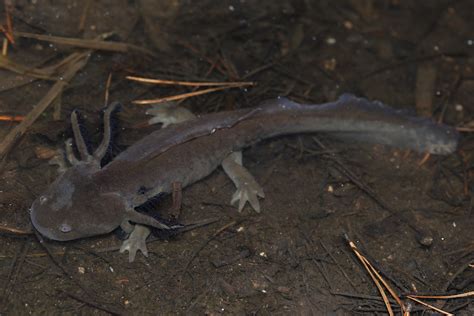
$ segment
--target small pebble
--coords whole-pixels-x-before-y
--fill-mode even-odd
[[[332,45],[336,44],[336,39],[333,37],[328,37],[326,40],[326,42],[328,45]]]
[[[424,235],[426,236],[420,236],[420,239],[419,237],[418,242],[422,245],[426,247],[428,247],[432,246],[434,240],[432,236]]]
[[[281,293],[286,294],[290,292],[290,288],[283,286],[278,286],[277,289],[277,291]]]

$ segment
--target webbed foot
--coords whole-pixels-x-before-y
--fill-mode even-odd
[[[141,225],[136,224],[134,228],[128,239],[123,242],[120,249],[120,253],[125,253],[123,252],[128,251],[129,255],[129,261],[130,263],[134,261],[138,250],[142,252],[145,257],[148,257],[148,252],[146,244],[146,240],[149,235],[151,231],[148,227]]]
[[[241,212],[248,201],[251,206],[256,212],[260,212],[260,206],[258,197],[264,198],[265,196],[263,189],[257,182],[247,169],[242,166],[242,152],[234,152],[227,157],[222,163],[222,167],[226,173],[234,183],[237,189],[233,195],[231,200],[231,204],[234,204],[238,202],[238,211]]]
[[[148,121],[149,126],[150,125],[161,123],[163,124],[162,127],[164,128],[171,124],[175,124],[178,123],[195,118],[195,115],[190,111],[185,108],[176,105],[172,103],[160,103],[147,110],[145,114],[154,116]]]
[[[259,213],[260,211],[260,206],[258,197],[264,198],[265,196],[263,189],[259,184],[254,181],[249,182],[243,182],[239,188],[238,186],[236,191],[233,195],[231,200],[231,204],[236,204],[238,201],[238,211],[241,212],[247,202],[248,201],[254,210]]]

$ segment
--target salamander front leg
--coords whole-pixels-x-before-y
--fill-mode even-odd
[[[234,152],[227,157],[222,163],[223,169],[233,182],[237,190],[233,195],[231,200],[231,204],[238,202],[238,211],[241,212],[248,200],[251,206],[256,212],[260,212],[260,206],[258,197],[264,198],[265,196],[263,189],[256,181],[247,169],[242,166],[242,152]]]
[[[128,251],[129,255],[129,261],[130,263],[134,261],[138,250],[142,252],[145,257],[148,257],[148,252],[146,244],[146,240],[152,231],[148,227],[141,225],[135,224],[133,230],[127,240],[124,241],[120,249],[120,253],[125,253],[123,252]]]
[[[127,251],[129,252],[129,262],[133,262],[139,249],[145,256],[148,256],[148,251],[146,245],[146,240],[151,231],[146,225],[160,229],[169,229],[180,228],[180,225],[172,226],[170,227],[146,215],[137,212],[132,207],[128,207],[125,216],[120,226],[125,232],[130,233],[128,239],[124,241],[120,249],[120,253]],[[136,223],[133,225],[129,222]]]

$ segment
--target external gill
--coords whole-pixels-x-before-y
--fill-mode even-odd
[[[92,163],[98,164],[100,166],[101,159],[105,156],[111,140],[111,134],[112,134],[110,121],[112,112],[121,104],[117,102],[114,102],[107,107],[105,111],[103,120],[104,128],[103,138],[100,144],[91,156],[88,150],[79,125],[77,111],[73,111],[71,115],[71,121],[75,142],[81,158],[80,160],[76,157],[72,149],[72,142],[69,140],[66,141],[66,151],[68,160],[72,165],[76,165],[81,162]]]

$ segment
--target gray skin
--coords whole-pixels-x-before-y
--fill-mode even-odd
[[[104,117],[104,139],[98,149],[92,155],[88,153],[78,127],[76,115],[72,115],[76,143],[83,161],[71,157],[74,166],[61,175],[44,194],[35,200],[31,208],[31,220],[34,227],[44,236],[53,240],[64,241],[99,235],[108,233],[120,226],[130,233],[132,229],[130,222],[165,229],[172,228],[133,209],[159,193],[171,193],[173,182],[179,182],[185,187],[205,177],[214,171],[228,155],[256,143],[261,140],[281,135],[301,133],[328,132],[343,137],[349,137],[369,143],[377,143],[435,154],[450,154],[457,148],[458,136],[453,128],[435,123],[428,119],[414,117],[393,109],[378,102],[373,102],[350,95],[342,95],[337,101],[319,105],[305,105],[296,103],[284,98],[277,98],[256,108],[210,114],[173,125],[165,129],[155,131],[130,147],[101,169],[100,162],[110,141],[109,118],[114,106],[108,108]]]

